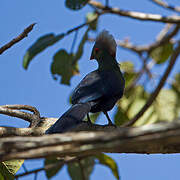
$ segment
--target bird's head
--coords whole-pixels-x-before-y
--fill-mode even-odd
[[[107,54],[111,55],[114,59],[116,55],[116,47],[117,45],[113,37],[108,31],[104,30],[97,36],[97,37],[95,41],[94,47],[93,47],[91,55],[90,60],[95,59],[98,61],[99,59],[100,61],[103,55],[109,53]]]

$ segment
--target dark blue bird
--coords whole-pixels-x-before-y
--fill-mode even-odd
[[[72,95],[72,104],[71,108],[60,117],[53,126],[50,127],[46,132],[46,134],[59,133],[65,132],[76,126],[81,123],[87,114],[88,122],[91,123],[88,112],[94,113],[102,111],[106,116],[108,120],[108,125],[113,125],[108,115],[107,111],[110,111],[114,106],[118,100],[122,97],[124,90],[125,85],[125,81],[119,67],[119,65],[115,58],[116,54],[116,43],[112,35],[109,34],[108,31],[104,30],[97,36],[95,44],[92,51],[91,58],[89,59],[96,59],[98,63],[98,69],[86,75],[75,89]]]

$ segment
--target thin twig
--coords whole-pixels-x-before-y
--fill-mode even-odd
[[[74,47],[77,40],[78,34],[78,30],[75,31],[77,32],[75,32],[72,44],[70,52],[73,53]]]
[[[22,166],[25,172],[29,172],[28,171],[24,163],[23,162]]]
[[[109,5],[109,0],[105,0],[105,6],[108,7]]]
[[[155,4],[167,9],[178,12],[179,14],[180,10],[180,8],[178,5],[177,7],[172,5],[167,4],[169,3],[164,2],[161,0],[149,0],[154,3],[155,3]]]
[[[134,11],[122,10],[118,8],[113,8],[104,6],[102,3],[96,1],[92,1],[92,0],[88,2],[89,4],[90,5],[102,10],[102,14],[108,14],[106,13],[114,14],[118,15],[135,19],[145,21],[153,21],[167,23],[180,23],[180,16],[175,16],[177,15],[171,16],[163,16],[159,14],[154,14],[138,12]]]
[[[150,53],[152,50],[162,45],[163,45],[171,40],[179,31],[180,25],[178,24],[174,26],[173,25],[172,30],[167,31],[167,32],[166,34],[165,32],[163,37],[162,33],[163,30],[161,31],[156,41],[149,46],[147,51]],[[166,28],[167,27],[163,28],[166,29]]]
[[[34,180],[37,180],[38,173],[36,172],[34,175]]]
[[[91,21],[86,21],[88,22],[82,23],[82,24],[75,27],[69,30],[64,34],[67,35],[82,28],[83,27],[90,24],[98,19],[98,17],[102,14],[98,13],[96,18]]]
[[[153,76],[147,64],[149,57],[147,53],[146,58],[145,56],[144,58],[142,53],[140,54],[139,55],[140,59],[142,60],[143,64],[142,70],[147,72],[147,74],[150,80]]]
[[[161,36],[158,35],[158,37],[156,41],[150,44],[146,45],[133,45],[130,41],[129,43],[126,39],[125,41],[121,40],[116,40],[118,46],[119,46],[126,49],[134,52],[139,54],[144,52],[148,52],[149,53],[154,49],[162,45],[171,40],[171,38],[175,36],[179,31],[180,26],[178,25],[176,25],[172,27],[172,30],[168,29],[170,30],[162,35],[162,33],[161,34],[160,32]],[[88,38],[89,43],[90,42],[94,42],[96,40],[93,38]],[[164,30],[163,28],[162,32],[163,30]]]
[[[178,42],[178,45],[174,51],[170,59],[169,64],[165,72],[164,73],[164,74],[159,82],[159,83],[154,91],[149,98],[146,103],[143,107],[136,115],[133,119],[123,125],[124,126],[130,126],[134,124],[146,111],[151,105],[154,101],[156,97],[157,97],[159,93],[166,81],[171,71],[172,70],[175,63],[180,53],[180,42]]]
[[[24,30],[20,35],[15,38],[5,45],[0,48],[0,54],[1,54],[15,44],[23,39],[28,36],[28,34],[33,28],[36,23],[34,23],[32,24],[25,29]]]

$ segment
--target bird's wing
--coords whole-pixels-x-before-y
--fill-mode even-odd
[[[85,76],[79,84],[75,89],[72,95],[72,104],[81,103],[83,103],[96,100],[102,97],[103,93],[104,95],[103,91],[102,86],[103,88],[103,82],[101,77],[98,71],[94,71]]]
[[[120,87],[119,78],[118,80],[113,71],[104,71],[100,72],[96,71],[94,71],[85,76],[85,77],[79,84],[74,91],[72,95],[72,102],[73,104],[80,103],[84,103],[92,101],[96,101],[96,100],[101,98],[108,97],[116,95],[119,91]]]

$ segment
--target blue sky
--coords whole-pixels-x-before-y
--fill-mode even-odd
[[[1,8],[0,14],[1,18],[0,43],[0,47],[23,31],[23,29],[32,23],[36,22],[37,24],[29,36],[4,53],[0,57],[0,71],[1,93],[0,104],[26,104],[34,106],[40,111],[41,116],[54,117],[58,117],[68,109],[69,105],[68,101],[69,95],[84,75],[98,67],[95,61],[89,61],[92,45],[91,43],[86,43],[83,56],[79,62],[80,70],[81,74],[72,78],[71,82],[71,86],[64,86],[53,80],[50,71],[50,67],[53,55],[60,49],[64,48],[69,51],[72,43],[73,35],[68,36],[53,46],[47,49],[33,60],[26,72],[22,66],[22,59],[27,49],[35,40],[41,36],[51,32],[57,34],[65,31],[84,22],[86,13],[93,9],[87,6],[79,11],[71,11],[64,6],[64,0],[55,0],[51,1],[35,0],[28,1],[20,0],[1,0],[0,4]],[[173,180],[179,179],[179,169],[180,159],[179,155],[159,155],[113,154],[112,156],[117,162],[119,167],[122,180],[150,180],[154,179]],[[153,42],[156,35],[163,27],[164,23],[146,22],[139,21],[117,16],[105,15],[100,18],[98,32],[103,29],[107,29],[114,35],[116,39],[122,39],[129,37],[132,42],[138,44],[144,44]],[[112,6],[115,5],[123,9],[154,13],[160,13],[163,15],[170,15],[172,12],[164,10],[146,0],[138,0],[134,1],[128,0],[124,1],[110,0]],[[115,179],[109,169],[97,164],[91,177],[93,179]],[[120,62],[128,60],[132,61],[137,69],[140,68],[139,59],[133,54],[118,48],[117,58]],[[0,126],[4,125],[16,127],[26,127],[27,123],[19,119],[6,117],[0,114]],[[42,161],[33,160],[25,163],[29,170],[42,165]],[[68,179],[65,167],[53,180],[60,179]],[[161,75],[166,65],[154,69]],[[175,69],[171,76],[172,77],[175,72],[179,71],[180,61],[178,61]],[[107,123],[102,116],[97,123]],[[45,179],[44,173],[41,173],[37,176],[41,179]],[[171,3],[180,5],[179,0],[172,0]],[[32,179],[32,176],[27,176],[20,179],[28,180]],[[81,35],[85,30],[83,28],[77,40],[81,40]],[[95,32],[90,34],[95,37]],[[112,117],[113,111],[110,114]]]

